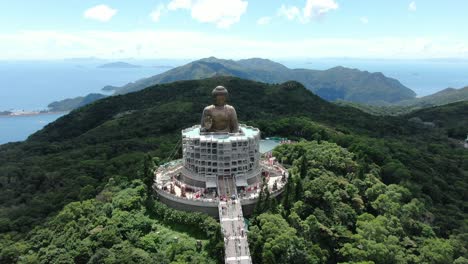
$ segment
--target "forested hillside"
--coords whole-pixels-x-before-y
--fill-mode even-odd
[[[294,81],[275,85],[245,80],[234,77],[216,77],[207,79],[177,82],[153,86],[137,92],[105,98],[71,112],[29,137],[26,142],[0,145],[0,263],[116,263],[123,258],[129,263],[153,262],[164,263],[211,263],[223,258],[218,224],[210,217],[172,210],[153,200],[148,188],[152,181],[151,169],[167,159],[180,137],[180,130],[199,122],[203,107],[211,103],[210,91],[217,85],[225,85],[230,93],[230,104],[235,106],[241,122],[259,127],[264,136],[286,136],[301,143],[280,147],[274,152],[290,169],[293,176],[281,200],[262,199],[251,222],[249,237],[252,254],[256,263],[325,263],[371,261],[375,263],[446,263],[467,261],[466,200],[468,176],[468,152],[448,137],[460,138],[450,129],[461,129],[454,120],[466,118],[468,110],[466,102],[419,111],[414,116],[392,117],[372,116],[351,107],[343,107],[328,103]],[[413,120],[416,116],[435,125],[429,126]]]
[[[327,70],[291,69],[279,63],[266,59],[254,58],[235,61],[210,57],[191,62],[163,73],[136,81],[114,90],[118,94],[123,94],[140,90],[152,85],[183,80],[194,80],[217,76],[231,76],[268,83],[280,83],[291,80],[300,82],[307,88],[326,100],[333,101],[340,99],[348,101],[373,104],[392,103],[407,99],[413,99],[416,94],[410,89],[401,84],[398,80],[387,77],[380,73],[372,73],[338,66]]]

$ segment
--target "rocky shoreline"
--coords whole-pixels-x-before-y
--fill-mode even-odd
[[[28,116],[42,115],[55,114],[66,113],[70,111],[13,111],[15,112],[9,111],[0,111],[0,117],[9,117]]]

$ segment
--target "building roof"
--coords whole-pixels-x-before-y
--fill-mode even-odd
[[[186,129],[182,130],[182,136],[186,138],[198,138],[202,141],[211,141],[224,142],[226,143],[238,140],[247,140],[248,138],[252,138],[259,137],[260,131],[256,128],[240,124],[239,127],[243,133],[233,133],[229,134],[225,133],[200,133],[200,126],[196,125]]]

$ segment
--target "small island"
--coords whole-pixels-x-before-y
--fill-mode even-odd
[[[124,62],[118,61],[119,62],[115,62],[103,64],[97,67],[100,68],[140,68],[143,66],[137,65],[136,65]]]

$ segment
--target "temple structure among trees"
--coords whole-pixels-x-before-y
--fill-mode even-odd
[[[264,196],[273,199],[279,195],[288,178],[287,170],[280,165],[271,154],[271,149],[267,149],[267,154],[262,156],[260,152],[260,129],[238,123],[235,108],[226,104],[228,92],[223,86],[217,86],[212,93],[215,103],[205,108],[202,115],[201,124],[182,130],[182,159],[177,160],[161,165],[155,173],[153,188],[162,202],[177,209],[203,212],[215,217],[219,217],[225,238],[226,263],[251,263],[247,240],[247,231],[242,216],[251,214],[265,191],[268,195]]]

